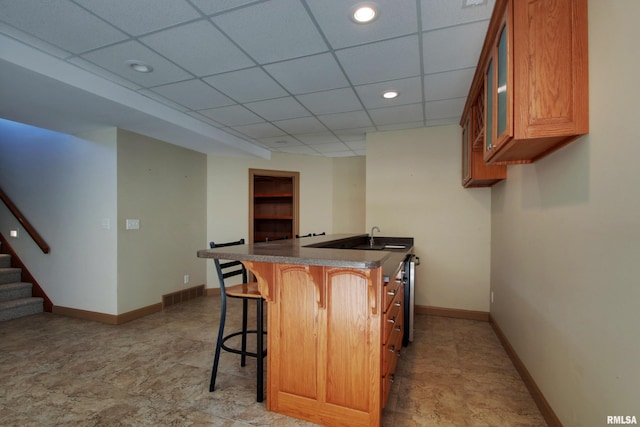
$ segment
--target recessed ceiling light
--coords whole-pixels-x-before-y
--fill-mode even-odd
[[[127,65],[135,71],[137,72],[144,73],[149,73],[153,71],[153,67],[141,61],[135,60],[128,60],[130,61],[126,61]]]
[[[375,5],[368,3],[361,3],[352,8],[352,19],[357,23],[368,23],[373,21],[378,15]]]
[[[399,96],[399,92],[395,90],[388,90],[384,92],[383,91],[382,97],[386,99],[393,99]]]

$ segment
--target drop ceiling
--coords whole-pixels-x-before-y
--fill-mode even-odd
[[[272,151],[331,157],[366,155],[365,136],[368,132],[458,124],[495,1],[465,8],[466,0],[376,0],[372,2],[337,0],[0,0],[0,117],[71,134],[115,126],[206,153],[269,157]],[[379,16],[370,24],[356,24],[349,15],[357,3],[375,4]],[[154,68],[151,73],[134,72],[127,61],[140,61]],[[400,92],[396,99],[384,99],[381,94],[389,88]]]

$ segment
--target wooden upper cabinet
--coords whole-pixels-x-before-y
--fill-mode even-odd
[[[588,92],[588,57],[587,0],[497,0],[463,117],[470,109],[479,92],[484,91],[485,126],[484,135],[484,162],[497,165],[506,164],[530,163],[551,153],[589,131]]]
[[[484,115],[484,92],[481,91],[474,105],[463,118],[462,141],[462,185],[467,188],[476,187],[488,187],[506,178],[507,174],[505,165],[490,165],[486,164],[483,158],[483,147],[485,138]]]

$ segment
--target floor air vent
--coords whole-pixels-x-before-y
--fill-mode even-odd
[[[185,289],[168,294],[162,296],[163,309],[173,305],[193,299],[205,295],[205,284],[197,286],[191,288]]]

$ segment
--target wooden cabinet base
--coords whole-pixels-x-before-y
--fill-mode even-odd
[[[243,261],[247,268],[256,276],[262,294],[268,302],[268,347],[267,410],[329,426],[379,426],[383,402],[382,384],[385,377],[382,364],[384,301],[381,269],[357,269],[301,265],[277,264]]]

